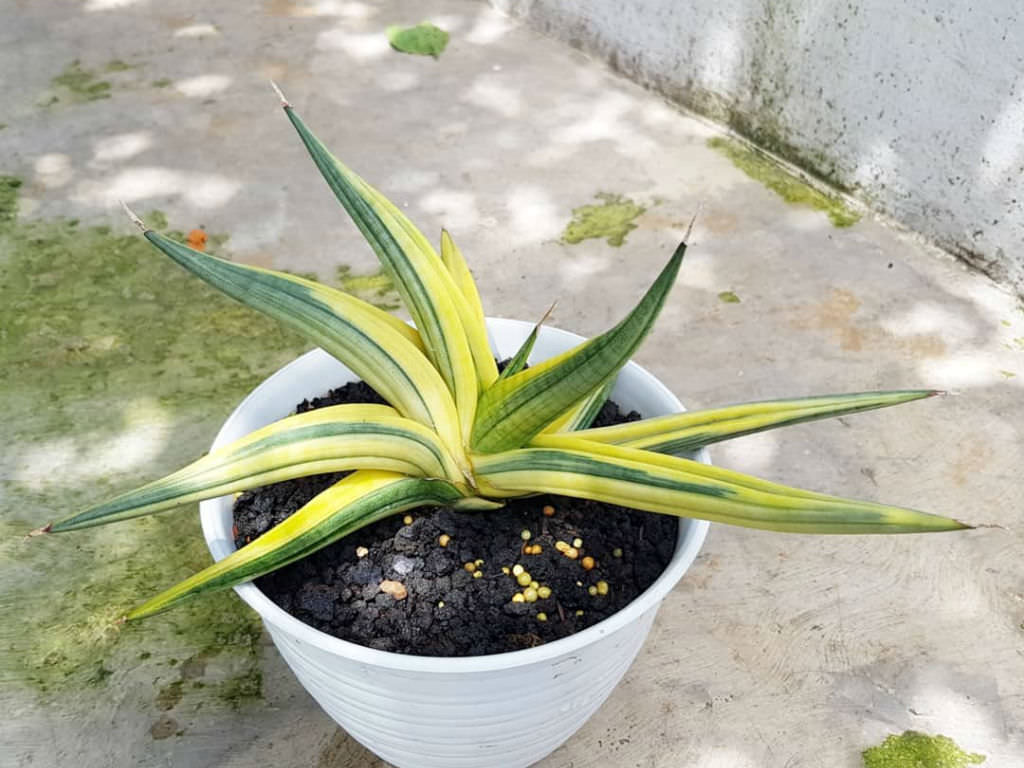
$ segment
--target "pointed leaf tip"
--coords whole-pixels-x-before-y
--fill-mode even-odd
[[[281,102],[281,106],[284,108],[289,108],[292,106],[285,96],[280,88],[272,78],[269,82],[270,82],[271,86],[279,98]]]
[[[537,326],[541,326],[545,324],[553,313],[556,308],[558,302],[559,301],[555,300],[537,323]]]
[[[979,529],[997,529],[1010,533],[1011,529],[1003,525],[995,523],[989,523],[969,524],[958,520],[954,520],[964,529],[968,529],[972,530]]]
[[[124,200],[119,200],[120,203],[123,209],[131,221],[144,233],[150,230],[141,219],[127,204]]]
[[[689,223],[683,238],[683,245],[689,243],[695,223],[703,208],[703,203],[700,203],[697,209],[694,213]]]

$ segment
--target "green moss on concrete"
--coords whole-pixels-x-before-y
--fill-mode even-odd
[[[387,28],[386,32],[390,45],[397,51],[409,54],[433,56],[436,60],[444,50],[449,40],[449,33],[428,22],[424,22],[418,25],[411,27],[392,26]]]
[[[395,289],[393,281],[383,268],[369,274],[353,275],[349,266],[344,265],[338,268],[337,275],[338,287],[345,292],[350,293],[386,311],[392,311],[398,309],[401,305],[400,299]]]
[[[221,668],[219,678],[257,675],[260,622],[232,593],[219,593],[140,623],[120,626],[115,621],[132,607],[210,563],[193,504],[153,516],[69,534],[23,538],[30,529],[180,467],[204,453],[221,422],[244,395],[271,372],[309,347],[304,341],[271,320],[224,297],[164,257],[136,233],[123,234],[106,225],[83,226],[61,218],[30,220],[16,218],[18,178],[0,177],[0,391],[4,392],[5,449],[0,456],[0,561],[4,563],[0,602],[13,608],[2,654],[5,685],[28,685],[53,696],[74,688],[110,685],[122,668],[145,664],[164,670],[166,660],[208,653]]]
[[[860,220],[860,214],[852,209],[839,197],[825,194],[788,172],[769,157],[739,141],[722,137],[714,137],[708,140],[708,146],[725,155],[741,170],[773,191],[789,203],[805,205],[824,212],[836,227],[848,227]]]
[[[221,682],[215,687],[215,695],[223,703],[234,709],[239,709],[245,702],[260,698],[262,694],[262,673],[258,667],[252,666],[244,671]]]
[[[740,303],[741,301],[737,294],[732,291],[724,291],[717,294],[720,301],[724,303]]]
[[[573,209],[573,218],[567,226],[562,237],[563,243],[576,244],[586,239],[597,238],[606,239],[609,245],[617,247],[622,245],[628,233],[636,228],[635,219],[645,212],[645,208],[624,196],[600,193],[595,196],[602,203],[583,206]]]
[[[22,180],[12,176],[0,176],[0,229],[7,227],[17,218],[19,191],[22,185]]]
[[[65,67],[63,71],[51,80],[51,84],[62,92],[70,102],[86,102],[109,98],[111,87],[110,82],[98,79],[97,75],[93,72],[82,68],[79,61],[75,60]]]
[[[133,69],[137,66],[129,64],[119,59],[112,59],[105,65],[105,71],[110,72],[120,72]]]
[[[865,768],[965,768],[983,763],[986,759],[984,755],[964,752],[952,739],[941,735],[931,736],[915,731],[905,731],[903,734],[888,736],[882,744],[868,749],[862,753]]]
[[[170,86],[173,82],[170,78],[160,78],[151,82],[151,86],[157,88],[166,88]]]
[[[157,230],[167,230],[169,223],[166,215],[162,210],[154,209],[147,213],[144,218],[147,225]]]

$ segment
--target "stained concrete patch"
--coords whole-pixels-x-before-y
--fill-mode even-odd
[[[180,727],[176,720],[166,715],[159,718],[150,728],[150,735],[155,740],[162,740],[181,732]]]
[[[403,53],[428,56],[438,58],[445,49],[449,40],[449,33],[427,21],[412,27],[390,26],[386,32],[390,45],[396,50]]]
[[[155,700],[156,708],[162,711],[167,711],[176,707],[181,700],[183,694],[182,692],[183,682],[179,680],[165,686],[159,690]]]
[[[942,735],[931,736],[915,731],[906,731],[899,735],[891,735],[880,745],[867,749],[863,753],[864,768],[963,768],[984,763],[986,759],[985,755],[965,752],[951,739]]]
[[[599,192],[595,197],[602,203],[586,205],[573,209],[573,218],[567,226],[561,240],[568,244],[576,244],[586,239],[599,238],[607,240],[608,244],[617,247],[623,244],[628,233],[637,227],[635,220],[647,209],[633,201],[620,195]]]
[[[838,197],[825,194],[788,172],[766,155],[737,140],[713,136],[707,143],[709,147],[723,154],[731,160],[735,166],[776,193],[787,202],[811,207],[824,212],[836,227],[848,227],[860,220],[861,215],[848,207],[846,203]]]

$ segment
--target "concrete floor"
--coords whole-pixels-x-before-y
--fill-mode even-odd
[[[579,733],[540,765],[549,768],[613,766],[728,768],[858,768],[862,750],[906,729],[945,734],[995,767],[1024,766],[1024,584],[1020,568],[1024,405],[1024,309],[1018,299],[918,240],[870,218],[836,229],[822,212],[789,204],[706,145],[716,132],[559,44],[520,28],[480,3],[456,0],[234,4],[138,0],[0,0],[0,172],[22,178],[19,232],[48,232],[64,216],[129,233],[115,200],[165,212],[172,228],[226,233],[232,258],[333,278],[340,263],[367,274],[375,264],[317,176],[266,84],[272,76],[321,137],[432,234],[448,226],[471,262],[490,314],[535,319],[557,298],[553,324],[587,335],[605,329],[637,297],[675,246],[691,213],[704,206],[679,284],[639,359],[693,407],[786,395],[927,386],[956,390],[958,396],[739,440],[714,449],[715,462],[791,484],[907,505],[997,526],[952,536],[817,538],[714,527],[699,561],[665,604],[646,648],[609,701]],[[72,507],[175,468],[204,450],[220,422],[253,383],[304,348],[262,332],[228,338],[243,376],[224,376],[193,348],[224,349],[199,328],[174,340],[174,357],[154,362],[125,341],[139,327],[166,334],[191,296],[170,271],[141,293],[110,280],[102,252],[73,274],[31,261],[40,240],[0,238],[7,318],[0,348],[7,440],[0,463],[2,548],[0,655],[0,764],[7,766],[383,766],[321,714],[232,595],[117,633],[108,622],[119,609],[203,563],[192,516],[132,522],[73,538],[23,542],[20,533]],[[624,196],[647,208],[619,248],[597,238],[570,245],[561,240],[574,208],[594,203],[598,192]],[[385,42],[384,27],[428,18],[452,32],[449,48],[437,61],[393,53]],[[24,320],[36,335],[9,337]],[[164,269],[156,255],[138,271]]]

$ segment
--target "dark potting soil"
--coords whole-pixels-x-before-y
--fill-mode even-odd
[[[678,522],[673,518],[596,502],[551,495],[542,495],[507,501],[505,508],[492,511],[458,511],[444,507],[415,509],[364,528],[305,558],[256,580],[256,585],[281,608],[320,631],[375,649],[425,656],[465,656],[498,653],[531,647],[578,632],[624,608],[659,577],[674,553]],[[235,501],[234,514],[237,547],[243,545],[276,525],[346,473],[336,473],[287,481],[246,492]],[[352,402],[385,403],[367,384],[358,381],[297,405],[297,412]],[[518,603],[512,597],[524,590],[509,571],[519,563],[537,582],[551,589],[550,598]],[[624,416],[613,402],[606,403],[593,425],[602,426],[641,418],[635,411]],[[583,540],[576,560],[563,555],[554,545],[560,541],[572,545],[575,539]],[[398,582],[406,594],[401,600],[380,588],[383,581]],[[523,530],[532,532],[528,544],[541,546],[541,554],[524,554]],[[593,594],[601,581],[607,584],[607,594]],[[594,558],[593,569],[585,570],[583,557]],[[548,504],[556,510],[551,517],[542,512]],[[442,534],[450,537],[445,547],[440,544]],[[465,568],[471,562],[480,577]]]

